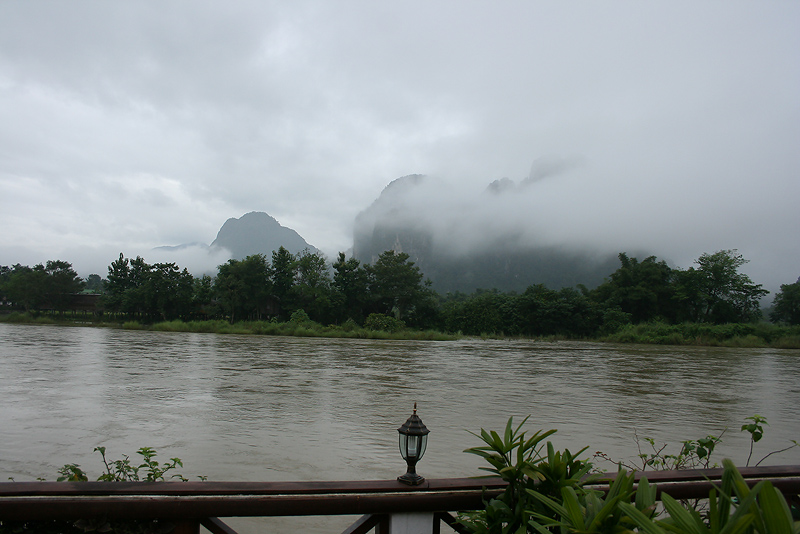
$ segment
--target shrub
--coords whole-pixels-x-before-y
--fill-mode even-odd
[[[397,332],[404,329],[406,325],[403,321],[387,315],[379,313],[372,313],[367,318],[365,322],[364,327],[370,330],[390,332]]]

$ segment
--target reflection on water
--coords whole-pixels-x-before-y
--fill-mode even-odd
[[[120,331],[109,329],[0,325],[0,429],[0,476],[26,480],[40,476],[55,478],[58,466],[74,461],[99,475],[98,459],[91,450],[103,444],[114,458],[146,445],[185,461],[185,474],[203,474],[214,480],[390,479],[405,471],[396,444],[396,428],[409,416],[414,401],[431,433],[429,448],[418,470],[428,477],[477,475],[478,460],[460,451],[478,442],[465,431],[501,427],[509,417],[531,415],[530,428],[558,428],[556,444],[576,450],[586,445],[620,458],[635,455],[634,432],[668,442],[700,437],[726,429],[724,453],[741,462],[746,458],[747,439],[738,430],[746,416],[759,413],[771,421],[760,449],[766,452],[800,437],[796,408],[800,402],[800,351],[618,345],[570,342],[549,343],[469,340],[446,342],[343,340]],[[776,459],[780,463],[800,463],[800,448]]]

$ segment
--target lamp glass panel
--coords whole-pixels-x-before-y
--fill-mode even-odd
[[[419,455],[420,440],[419,436],[408,436],[408,457],[419,458],[420,454]]]
[[[421,459],[424,454],[426,450],[427,444],[427,440],[428,436],[427,434],[422,436],[418,439],[420,439],[419,450],[418,459]]]

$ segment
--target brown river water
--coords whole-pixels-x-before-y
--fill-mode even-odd
[[[527,429],[558,428],[553,440],[557,447],[603,452],[622,460],[636,456],[635,434],[671,443],[676,453],[679,442],[725,431],[717,458],[730,457],[743,466],[748,454],[748,436],[738,431],[748,415],[759,414],[770,420],[765,437],[756,447],[756,458],[800,438],[800,351],[468,339],[448,342],[353,340],[146,332],[109,329],[0,324],[0,477],[18,480],[56,479],[58,466],[77,462],[95,479],[103,469],[94,447],[102,445],[113,460],[144,446],[156,448],[162,461],[177,455],[184,461],[183,475],[242,481],[391,479],[405,471],[397,446],[397,431],[417,401],[421,418],[431,431],[427,452],[417,470],[429,478],[479,475],[480,460],[461,451],[480,442],[467,431],[503,428],[508,418],[530,416]],[[265,519],[274,531],[338,532],[354,518]],[[244,533],[261,531],[264,523],[248,519],[230,519],[230,524]],[[771,464],[800,464],[800,447],[769,459]]]

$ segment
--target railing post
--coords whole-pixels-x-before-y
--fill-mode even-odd
[[[389,530],[390,534],[433,534],[435,525],[434,513],[417,512],[411,513],[395,513],[391,514],[389,524]]]

